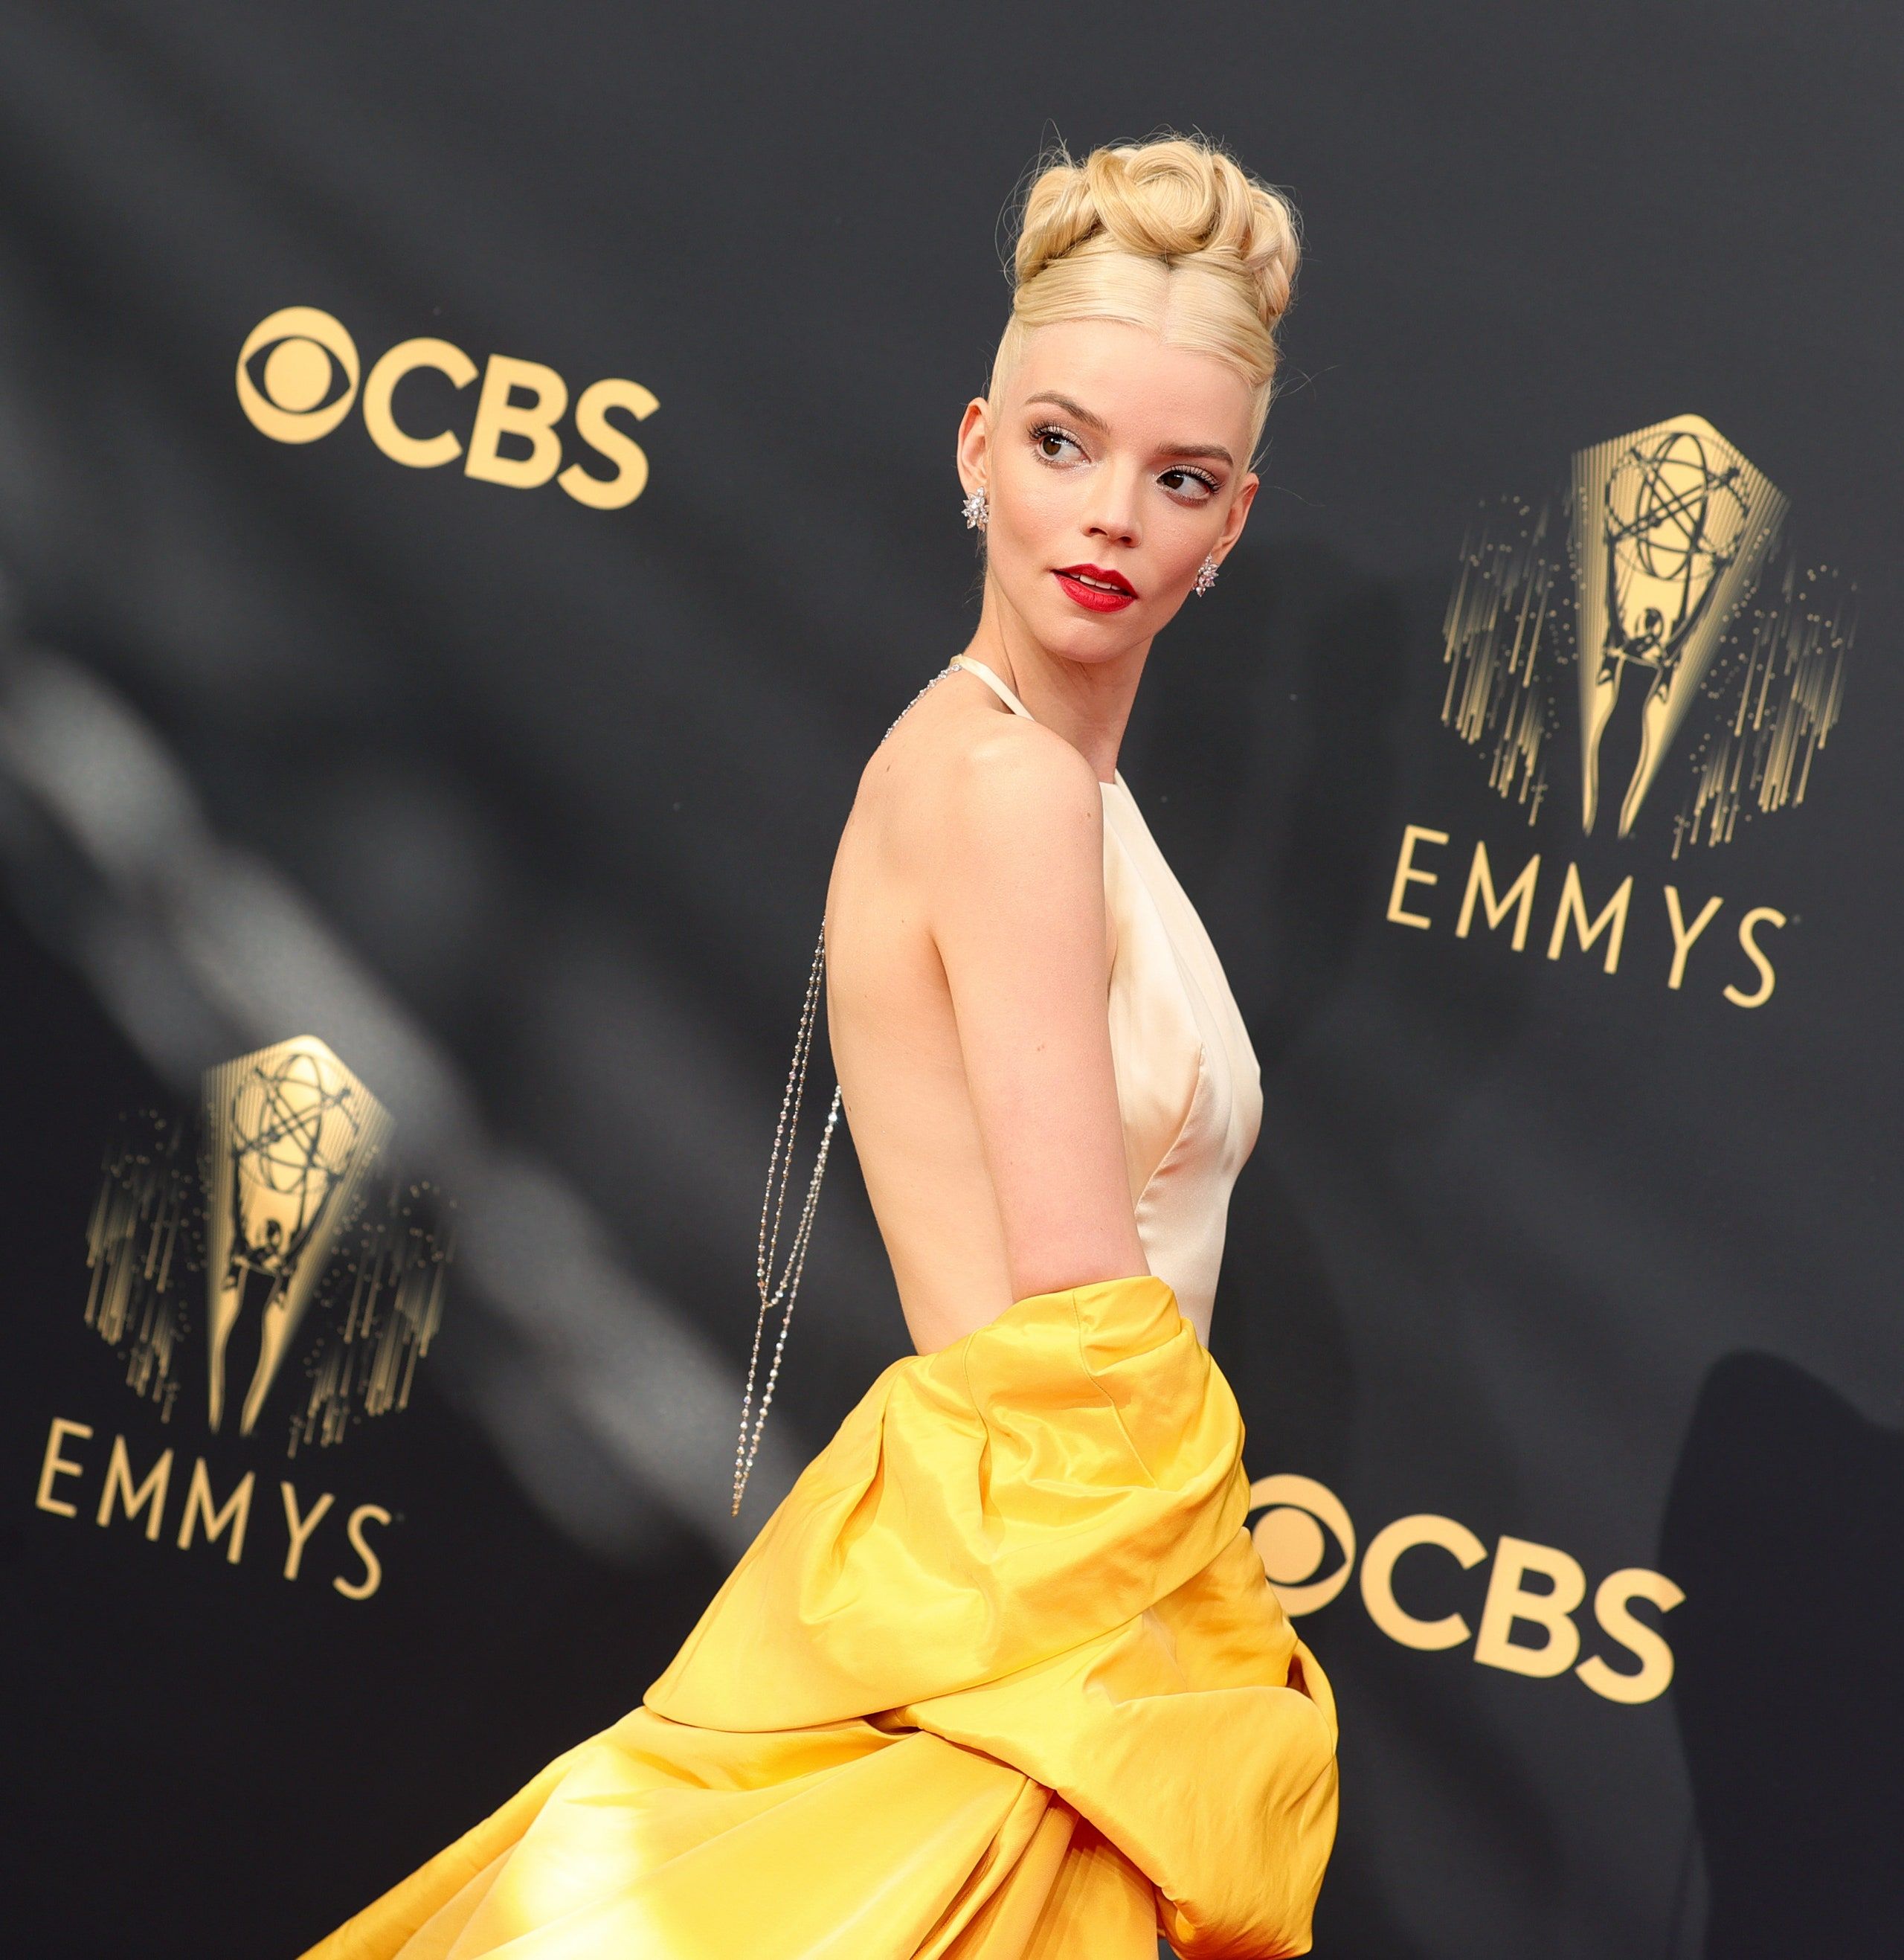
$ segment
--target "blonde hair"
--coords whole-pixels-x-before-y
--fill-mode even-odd
[[[1066,320],[1101,320],[1146,327],[1170,344],[1217,355],[1240,373],[1254,393],[1251,450],[1261,436],[1279,361],[1276,326],[1290,304],[1300,256],[1298,214],[1282,193],[1249,176],[1229,156],[1203,138],[1165,135],[1137,145],[1097,148],[1079,164],[1061,148],[1044,158],[1019,210],[1012,263],[1013,307],[993,362],[988,396],[993,404],[1035,328]]]

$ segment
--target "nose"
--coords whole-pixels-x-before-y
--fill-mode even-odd
[[[1127,547],[1133,546],[1139,542],[1139,507],[1141,476],[1135,465],[1117,464],[1092,473],[1091,497],[1082,516],[1086,534]]]

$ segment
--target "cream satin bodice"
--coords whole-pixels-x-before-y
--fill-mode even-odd
[[[1103,791],[1105,892],[1114,946],[1108,1007],[1127,1162],[1138,1228],[1151,1272],[1169,1284],[1186,1318],[1206,1328],[1223,1252],[1231,1188],[1257,1139],[1263,1110],[1260,1067],[1219,960],[1200,918],[1163,857],[1120,772]],[[982,663],[962,653],[954,663],[977,676],[1017,715],[1035,719],[1010,689]]]

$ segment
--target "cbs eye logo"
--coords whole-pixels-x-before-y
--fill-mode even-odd
[[[1286,1474],[1257,1480],[1250,1488],[1251,1510],[1263,1507],[1251,1534],[1272,1585],[1292,1618],[1311,1613],[1331,1602],[1346,1586],[1358,1549],[1353,1526],[1342,1502],[1325,1487],[1307,1478]],[[1337,1551],[1332,1561],[1324,1528],[1333,1535]]]
[[[609,475],[564,460],[560,425],[569,409],[569,387],[561,375],[544,364],[493,353],[482,368],[452,342],[423,336],[392,346],[364,374],[353,337],[332,315],[301,305],[276,310],[252,329],[240,349],[235,379],[239,401],[249,421],[269,438],[286,444],[309,444],[335,431],[361,399],[362,421],[375,446],[393,461],[415,469],[442,467],[462,457],[465,476],[513,488],[532,489],[554,480],[575,501],[596,510],[615,510],[634,501],[647,485],[650,470],[645,450],[610,416],[618,413],[639,423],[660,406],[653,393],[637,383],[620,378],[601,379],[585,389],[574,402],[571,433]],[[442,418],[440,402],[434,416],[421,389],[404,390],[403,419],[398,416],[399,386],[413,374],[432,374],[459,392],[466,388],[482,377],[466,441],[451,427],[422,425]]]
[[[1584,1637],[1574,1616],[1587,1597],[1586,1573],[1578,1561],[1559,1548],[1503,1535],[1492,1549],[1457,1519],[1422,1513],[1396,1519],[1375,1535],[1360,1555],[1360,1592],[1368,1615],[1389,1639],[1420,1651],[1446,1650],[1471,1643],[1475,1662],[1540,1679],[1572,1672],[1590,1691],[1610,1701],[1634,1705],[1656,1699],[1674,1676],[1674,1653],[1658,1631],[1630,1611],[1637,1599],[1666,1612],[1683,1601],[1683,1591],[1664,1575],[1642,1568],[1623,1568],[1603,1577],[1593,1594],[1593,1619],[1620,1665],[1597,1653],[1578,1661]],[[1346,1507],[1327,1487],[1305,1477],[1286,1473],[1256,1480],[1250,1488],[1251,1535],[1271,1585],[1292,1618],[1319,1610],[1345,1590],[1357,1566],[1358,1538]],[[1459,1610],[1429,1618],[1419,1608],[1461,1592],[1457,1575],[1432,1569],[1436,1552],[1464,1573],[1492,1561],[1475,1628]]]

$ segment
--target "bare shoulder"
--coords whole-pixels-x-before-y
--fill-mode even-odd
[[[907,859],[957,881],[1016,873],[1013,883],[1083,867],[1096,879],[1101,849],[1103,815],[1101,786],[1087,759],[1057,733],[1031,720],[1000,711],[986,698],[942,687],[920,702],[871,758],[861,780],[861,800],[877,808],[881,828]]]
[[[944,814],[952,823],[952,843],[967,837],[981,849],[1003,842],[1022,848],[1047,835],[1084,832],[1095,836],[1102,828],[1101,788],[1088,761],[1072,744],[1048,728],[1024,719],[992,717],[990,727],[949,752],[938,791]]]

